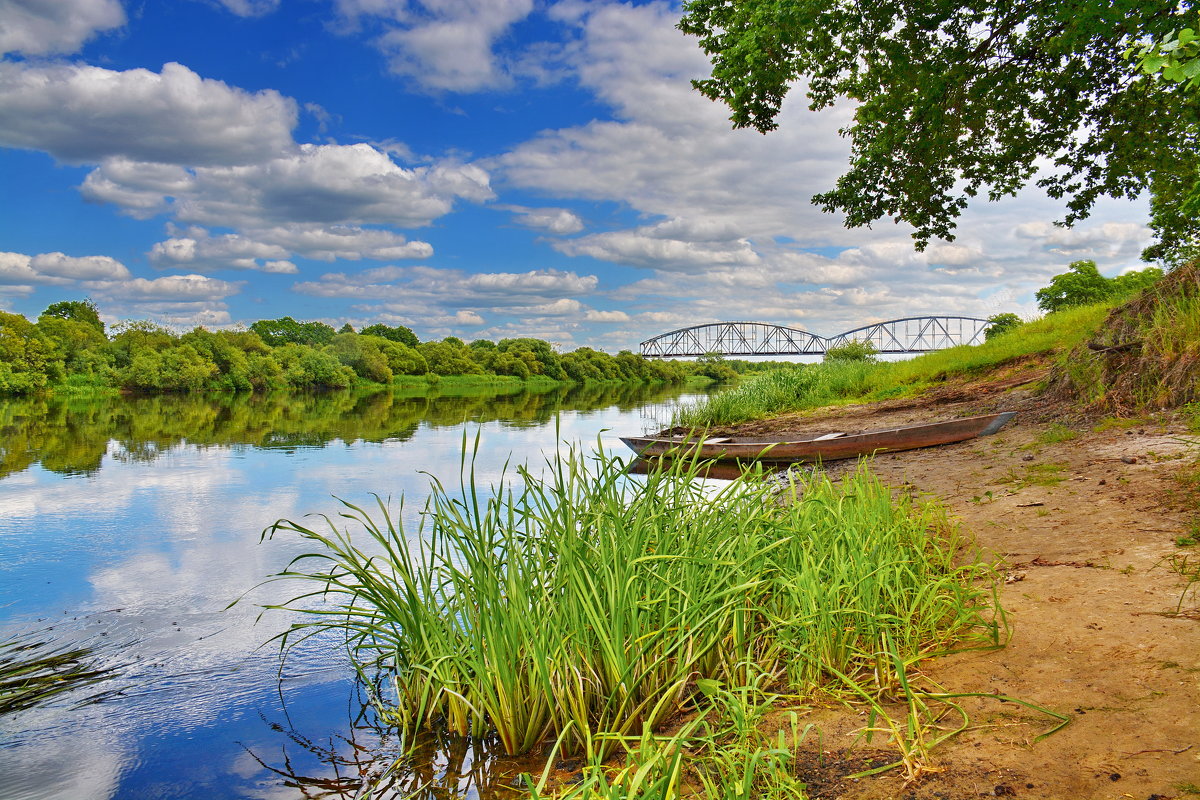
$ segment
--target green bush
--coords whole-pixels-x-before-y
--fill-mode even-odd
[[[0,312],[0,392],[22,394],[44,387],[52,379],[61,377],[63,369],[62,361],[58,358],[54,344],[32,323],[20,315]]]
[[[854,339],[849,341],[844,344],[826,349],[823,361],[830,362],[877,362],[878,350],[871,341]]]
[[[354,382],[355,374],[352,369],[342,364],[333,353],[298,344],[290,344],[276,349],[276,356],[283,371],[284,380],[288,386],[300,388],[346,388]]]

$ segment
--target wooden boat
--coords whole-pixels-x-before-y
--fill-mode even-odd
[[[937,422],[858,432],[833,431],[786,438],[765,438],[717,437],[700,439],[640,437],[622,437],[622,441],[641,457],[694,457],[704,460],[755,460],[773,462],[799,462],[826,461],[954,443],[995,433],[1013,417],[1016,412],[1002,412]]]

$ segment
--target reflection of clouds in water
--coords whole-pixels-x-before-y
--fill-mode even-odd
[[[105,798],[155,787],[169,790],[186,782],[233,780],[214,788],[219,796],[293,797],[233,742],[270,736],[255,712],[276,707],[277,647],[262,644],[289,626],[289,614],[269,611],[257,622],[261,604],[286,598],[289,588],[282,583],[258,589],[227,612],[223,607],[312,547],[294,534],[259,543],[262,529],[281,517],[319,526],[311,512],[340,513],[334,494],[377,514],[371,492],[391,499],[394,513],[404,495],[404,530],[414,536],[429,487],[429,471],[452,493],[457,492],[463,434],[460,426],[421,424],[408,440],[342,443],[303,449],[176,445],[146,460],[115,457],[120,446],[112,443],[101,469],[88,476],[63,476],[35,467],[0,482],[0,538],[7,556],[0,570],[37,585],[32,569],[52,569],[59,558],[75,571],[59,585],[13,587],[24,595],[4,613],[45,614],[69,610],[55,634],[102,648],[109,661],[127,664],[113,684],[124,695],[75,712],[52,707],[20,715],[21,731],[0,730],[5,768],[0,770],[0,796]],[[515,465],[528,463],[534,470],[567,441],[589,451],[602,427],[615,454],[626,455],[615,439],[635,425],[636,416],[612,407],[589,412],[562,412],[556,439],[555,424],[468,423],[467,447],[481,434],[475,475],[482,488],[497,481],[507,460],[509,482],[518,480]],[[287,661],[287,693],[324,694],[328,683],[345,682],[350,674],[339,642],[329,636],[304,642]],[[345,727],[345,720],[322,718],[305,734],[320,738]],[[172,768],[179,774],[147,777],[150,773]]]
[[[22,747],[6,747],[3,752],[3,766],[0,770],[0,797],[33,800],[68,798],[72,800],[105,800],[115,796],[121,772],[126,768],[131,757],[127,743],[119,743],[98,735],[89,727],[73,726],[71,730],[40,738],[38,744]],[[0,734],[7,738],[7,732],[0,728]]]
[[[110,461],[94,474],[85,478],[75,477],[68,479],[39,467],[6,478],[0,486],[0,513],[7,517],[9,525],[19,522],[21,517],[44,516],[66,516],[80,514],[116,514],[131,507],[139,495],[152,492],[169,492],[180,497],[218,485],[234,483],[239,472],[233,469],[226,452],[215,450],[190,450],[187,466],[174,464],[176,453],[167,454],[152,462],[114,463]]]
[[[120,689],[123,696],[80,712],[54,708],[20,718],[24,729],[20,744],[9,736],[4,760],[28,776],[9,792],[0,778],[0,797],[33,796],[24,785],[43,786],[56,797],[110,797],[117,775],[130,767],[127,753],[148,735],[176,736],[216,721],[236,708],[252,707],[274,683],[279,660],[274,646],[259,647],[290,624],[290,615],[272,612],[256,623],[260,603],[281,599],[282,586],[259,592],[226,612],[222,609],[300,552],[302,543],[282,540],[259,544],[259,536],[271,513],[291,514],[299,505],[300,490],[284,485],[248,491],[262,476],[256,465],[232,460],[226,450],[214,449],[174,452],[167,462],[112,464],[89,480],[50,480],[31,472],[5,499],[17,506],[54,509],[40,518],[38,537],[56,538],[47,518],[53,516],[66,531],[109,531],[109,536],[88,539],[82,557],[94,560],[87,577],[92,591],[86,605],[98,612],[58,623],[56,635],[100,646],[124,668],[105,688]],[[346,679],[338,645],[327,640],[308,642],[288,664],[288,677],[292,686]],[[134,513],[155,526],[149,530],[132,530],[112,523]],[[77,753],[72,764],[106,764],[110,768],[64,769],[63,752]],[[9,517],[9,536],[21,530],[20,521]],[[88,776],[109,776],[103,787]]]

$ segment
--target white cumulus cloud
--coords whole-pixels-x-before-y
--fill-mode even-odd
[[[496,42],[516,23],[528,16],[534,8],[533,0],[339,0],[337,6],[342,16],[354,25],[366,18],[383,26],[383,33],[375,39],[375,44],[386,57],[391,71],[414,82],[415,86],[430,91],[470,92],[509,86],[512,80],[509,67],[495,51]]]
[[[321,297],[354,299],[370,303],[387,303],[392,310],[417,313],[422,309],[475,310],[488,309],[506,313],[518,313],[522,309],[538,307],[560,313],[564,310],[579,308],[575,297],[593,293],[599,284],[596,276],[556,270],[532,270],[520,273],[467,273],[462,271],[429,267],[398,267],[391,266],[366,270],[356,273],[327,273],[318,280],[296,283],[292,289],[298,293]]]
[[[587,321],[598,322],[626,322],[630,320],[629,316],[626,312],[619,310],[605,310],[589,309],[586,313],[585,318]]]
[[[73,257],[60,252],[45,253],[32,256],[13,252],[0,252],[0,284],[11,286],[30,288],[34,285],[69,285],[76,282],[87,281],[93,282],[120,281],[130,278],[130,272],[122,263],[106,256],[93,256]]]
[[[178,221],[248,230],[277,226],[382,224],[409,227],[421,227],[450,212],[457,198],[481,202],[493,197],[487,172],[475,165],[450,163],[404,168],[373,146],[361,143],[352,145],[300,145],[292,152],[249,165],[200,167],[180,173],[168,173],[159,164],[116,160],[105,161],[87,177],[81,191],[91,200],[121,204],[132,213],[170,211]],[[384,246],[397,247],[403,243],[392,237]],[[296,228],[284,236],[304,236],[302,229]]]
[[[151,262],[160,268],[265,270],[265,262],[276,263],[289,255],[288,251],[282,247],[261,242],[236,234],[212,236],[205,229],[190,229],[186,235],[173,237],[153,245],[148,255]]]
[[[558,235],[566,235],[576,233],[584,229],[583,222],[578,215],[566,209],[560,208],[529,208],[518,206],[505,206],[502,210],[509,210],[515,213],[515,221],[522,226]]]
[[[273,243],[304,257],[322,261],[371,259],[378,260],[409,259],[424,259],[433,255],[433,247],[426,242],[406,239],[403,235],[388,230],[347,225],[291,224],[265,228],[250,229],[246,234],[262,241]]]
[[[130,277],[129,270],[122,264],[109,256],[96,256],[72,257],[60,252],[53,252],[34,256],[30,262],[31,269],[43,275],[74,280],[97,281],[121,280]]]
[[[0,54],[19,53],[26,55],[62,54],[75,52],[89,39],[97,33],[119,27],[125,23],[125,15],[120,0],[0,0]]]
[[[272,12],[278,8],[280,0],[219,0],[222,6],[237,16],[246,17],[256,17],[263,16]]]
[[[136,278],[115,284],[99,284],[92,287],[107,297],[135,300],[152,299],[157,300],[190,301],[219,300],[239,292],[241,283],[224,281],[197,274],[166,276],[154,279]]]
[[[230,165],[256,163],[293,147],[291,132],[297,121],[297,103],[270,89],[252,93],[199,75],[179,63],[166,63],[159,74],[145,69],[117,71],[81,64],[30,64],[22,62],[0,62],[0,145],[46,151],[64,163],[94,163],[108,158],[176,165]]]
[[[626,265],[684,270],[734,265],[741,266],[753,266],[763,260],[746,239],[737,239],[721,242],[685,240],[663,236],[661,231],[652,227],[592,234],[580,238],[555,241],[553,245],[556,250],[572,256],[585,256]]]

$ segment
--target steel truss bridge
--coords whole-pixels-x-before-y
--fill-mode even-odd
[[[893,354],[926,352],[960,345],[981,343],[990,324],[987,320],[957,316],[925,316],[904,318],[875,323],[828,337],[789,327],[759,322],[724,322],[699,325],[667,332],[642,342],[639,349],[644,357],[695,357],[710,353],[732,356],[822,355],[829,349],[855,341],[870,342],[879,353]]]

